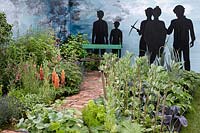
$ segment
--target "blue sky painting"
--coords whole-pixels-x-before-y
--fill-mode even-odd
[[[28,28],[32,27],[52,27],[57,32],[62,29],[64,29],[68,32],[65,34],[75,34],[79,32],[88,34],[88,39],[91,40],[91,35],[92,25],[96,19],[96,10],[103,10],[105,14],[104,18],[108,23],[110,32],[113,27],[113,22],[119,19],[121,24],[119,28],[123,31],[124,36],[124,40],[122,53],[125,53],[127,51],[132,52],[138,55],[138,49],[140,36],[138,35],[136,31],[132,31],[131,35],[128,35],[129,30],[131,25],[137,20],[139,21],[135,26],[139,28],[141,21],[145,19],[145,15],[144,10],[148,7],[153,7],[159,6],[162,10],[162,16],[159,18],[165,22],[165,26],[168,27],[172,19],[176,18],[175,14],[173,13],[173,9],[176,5],[180,4],[185,7],[185,15],[192,20],[194,25],[196,36],[195,46],[190,50],[191,54],[191,66],[193,70],[200,72],[200,42],[199,38],[200,34],[200,17],[199,13],[200,1],[196,0],[0,0],[0,11],[6,12],[7,16],[8,22],[14,25],[13,29],[15,34],[18,32],[21,34],[25,33]],[[167,36],[168,41],[169,39],[167,46],[172,47],[173,35]],[[73,3],[72,5],[69,5],[69,1]]]

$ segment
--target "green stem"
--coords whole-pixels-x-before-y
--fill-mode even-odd
[[[154,128],[153,132],[155,132],[157,123],[158,109],[160,104],[160,90],[159,92],[157,101],[156,110],[155,119]]]
[[[167,91],[165,91],[163,103],[162,113],[161,126],[160,130],[162,133],[162,130],[164,118],[165,107],[166,101]]]
[[[105,79],[105,75],[103,71],[101,71],[102,82],[104,95],[105,100],[108,100],[107,96],[106,87],[105,88],[106,84]]]
[[[140,71],[140,67],[138,65],[138,72],[139,86],[139,110],[140,110],[142,103],[142,101],[140,99],[141,96],[140,96],[142,85]],[[139,115],[138,117],[139,119],[139,123],[140,121],[140,113],[137,115]]]

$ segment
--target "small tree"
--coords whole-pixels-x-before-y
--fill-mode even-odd
[[[1,13],[0,11],[0,45],[6,44],[11,39],[12,31],[12,25],[8,24],[7,22],[5,13]]]

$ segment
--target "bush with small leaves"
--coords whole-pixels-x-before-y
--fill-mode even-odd
[[[23,112],[25,109],[21,103],[16,98],[7,96],[8,97],[4,97],[0,98],[0,128],[1,128],[6,125],[9,124],[13,123],[13,124],[17,122],[23,115]]]

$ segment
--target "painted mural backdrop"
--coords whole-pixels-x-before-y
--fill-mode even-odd
[[[7,15],[8,21],[14,25],[13,31],[15,36],[26,33],[27,29],[31,28],[31,27],[36,29],[52,27],[55,31],[60,37],[64,37],[69,34],[84,33],[88,34],[88,39],[91,40],[91,36],[92,24],[96,19],[96,11],[102,9],[105,14],[104,18],[108,23],[110,32],[113,27],[113,23],[115,20],[119,20],[121,24],[119,28],[123,31],[124,37],[124,41],[122,53],[126,51],[134,52],[137,56],[138,52],[139,38],[137,32],[133,31],[130,36],[128,33],[131,25],[137,20],[139,20],[135,27],[139,27],[140,23],[145,17],[144,11],[147,7],[151,7],[160,6],[162,10],[161,18],[165,23],[166,27],[169,27],[170,21],[176,17],[173,12],[173,8],[178,4],[182,4],[186,9],[186,17],[192,19],[194,24],[196,35],[197,40],[195,42],[195,46],[191,50],[191,61],[192,69],[196,71],[200,71],[200,42],[198,38],[200,34],[199,24],[200,16],[198,12],[200,6],[200,2],[197,0],[180,0],[182,1],[174,0],[0,0],[0,11],[4,11]],[[168,39],[168,45],[171,46],[172,42],[173,35],[171,35],[167,37]]]

